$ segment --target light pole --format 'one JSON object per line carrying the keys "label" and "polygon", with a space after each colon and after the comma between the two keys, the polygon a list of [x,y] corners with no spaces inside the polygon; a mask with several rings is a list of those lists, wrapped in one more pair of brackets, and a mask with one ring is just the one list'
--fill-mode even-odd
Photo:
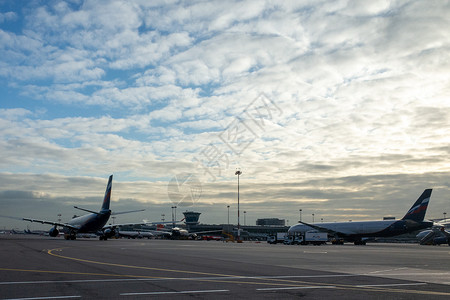
{"label": "light pole", "polygon": [[[172,217],[173,227],[175,227],[176,212],[176,208],[178,207],[175,206],[170,207],[172,208]],[[175,216],[174,213],[174,208],[175,210]]]}
{"label": "light pole", "polygon": [[246,226],[246,211],[244,211],[244,226]]}
{"label": "light pole", "polygon": [[299,220],[301,224],[302,221],[302,209],[299,209],[300,219]]}
{"label": "light pole", "polygon": [[228,223],[227,230],[228,232],[229,230],[230,223],[229,218],[229,213],[230,205],[227,205],[228,212],[227,225]]}
{"label": "light pole", "polygon": [[237,170],[234,174],[238,176],[238,234],[237,232],[238,238],[237,237],[238,242],[241,242],[240,237],[240,212],[239,208],[240,204],[239,201],[240,203],[239,194],[239,178],[242,173],[240,170]]}
{"label": "light pole", "polygon": [[446,214],[448,213],[444,212],[443,211],[444,219],[444,223],[446,219]]}
{"label": "light pole", "polygon": [[314,225],[314,218],[315,214],[313,212],[312,217],[312,222]]}

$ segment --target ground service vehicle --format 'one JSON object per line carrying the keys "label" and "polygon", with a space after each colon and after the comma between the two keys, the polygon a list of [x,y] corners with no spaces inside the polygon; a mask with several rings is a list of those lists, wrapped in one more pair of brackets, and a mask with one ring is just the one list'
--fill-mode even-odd
{"label": "ground service vehicle", "polygon": [[301,245],[305,245],[309,244],[318,245],[325,244],[328,240],[328,235],[326,232],[322,232],[308,231],[299,237],[300,239],[300,243]]}
{"label": "ground service vehicle", "polygon": [[286,232],[279,232],[274,235],[269,236],[267,240],[268,243],[271,244],[283,243],[287,234]]}
{"label": "ground service vehicle", "polygon": [[283,242],[286,245],[298,245],[300,244],[302,240],[301,236],[296,235],[294,236],[290,235],[286,235],[286,236]]}

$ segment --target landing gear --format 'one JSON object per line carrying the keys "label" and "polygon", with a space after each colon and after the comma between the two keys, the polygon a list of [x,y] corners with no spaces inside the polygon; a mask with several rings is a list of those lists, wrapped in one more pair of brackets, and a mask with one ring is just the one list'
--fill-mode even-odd
{"label": "landing gear", "polygon": [[105,236],[101,235],[100,237],[99,235],[99,240],[105,240],[105,242],[108,238]]}
{"label": "landing gear", "polygon": [[64,234],[64,238],[67,240],[75,240],[76,238],[76,234],[71,232],[72,233],[66,234]]}

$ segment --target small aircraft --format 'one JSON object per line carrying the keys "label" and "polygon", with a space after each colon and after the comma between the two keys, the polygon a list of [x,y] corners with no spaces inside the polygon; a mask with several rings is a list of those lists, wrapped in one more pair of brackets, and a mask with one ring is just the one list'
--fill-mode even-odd
{"label": "small aircraft", "polygon": [[432,189],[426,189],[401,220],[366,221],[354,222],[339,222],[331,223],[309,224],[304,222],[291,226],[288,231],[289,235],[294,235],[298,233],[303,233],[314,229],[320,232],[327,232],[329,235],[334,236],[337,243],[342,243],[345,241],[354,242],[355,245],[365,245],[368,238],[381,237],[389,237],[411,232],[431,227],[434,223],[423,219],[425,215],[431,195]]}
{"label": "small aircraft", "polygon": [[448,244],[450,247],[450,232],[445,229],[450,227],[450,222],[446,221],[445,219],[434,224],[432,228],[428,230],[423,231],[416,235],[420,245],[433,245]]}
{"label": "small aircraft", "polygon": [[89,214],[73,218],[69,222],[65,223],[27,218],[22,218],[22,220],[44,224],[54,225],[49,231],[49,236],[56,237],[61,232],[57,227],[62,227],[62,231],[66,240],[75,240],[77,235],[83,233],[93,233],[99,236],[99,240],[105,240],[116,235],[116,228],[122,224],[104,226],[106,225],[111,215],[115,215],[141,211],[145,209],[112,213],[110,209],[110,203],[113,175],[110,175],[106,189],[105,194],[101,208],[99,212],[93,211],[75,206],[74,208],[84,211],[89,212]]}

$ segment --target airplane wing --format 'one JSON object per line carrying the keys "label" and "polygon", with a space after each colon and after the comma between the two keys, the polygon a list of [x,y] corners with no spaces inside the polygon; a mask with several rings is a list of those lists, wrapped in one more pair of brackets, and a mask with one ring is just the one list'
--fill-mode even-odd
{"label": "airplane wing", "polygon": [[147,220],[143,220],[144,222],[143,226],[144,225],[150,225],[167,224],[171,224],[175,223],[175,224],[183,222],[186,219],[184,218],[178,221],[167,221],[163,222],[159,221],[155,222],[151,222]]}
{"label": "airplane wing", "polygon": [[[172,221],[168,222],[148,222],[148,220],[143,220],[143,222],[139,223],[131,223],[113,224],[105,225],[103,228],[103,229],[116,227],[125,226],[142,226],[147,225],[164,224],[170,224],[174,223]],[[122,213],[126,213],[128,212],[124,212]]]}
{"label": "airplane wing", "polygon": [[149,238],[154,236],[154,234],[150,232],[144,231],[118,231],[118,235],[122,237],[136,238],[140,238],[145,237]]}
{"label": "airplane wing", "polygon": [[0,217],[13,219],[22,221],[22,220],[26,221],[39,223],[44,224],[48,224],[53,226],[57,226],[69,228],[76,231],[80,228],[79,227],[71,225],[72,224],[58,222],[43,220],[29,218],[25,218],[8,216],[0,215]]}
{"label": "airplane wing", "polygon": [[115,215],[124,214],[138,212],[145,211],[145,209],[141,209],[137,210],[126,211],[118,212],[112,212],[111,215]]}
{"label": "airplane wing", "polygon": [[169,231],[162,231],[152,230],[147,231],[153,234],[153,235],[160,236],[164,236],[169,237],[171,236],[171,232]]}
{"label": "airplane wing", "polygon": [[434,223],[434,225],[448,227],[450,226],[450,220],[448,219],[443,219],[438,222]]}
{"label": "airplane wing", "polygon": [[305,225],[322,232],[326,232],[332,235],[343,237],[349,236],[348,235],[348,234],[341,232],[333,230],[323,227],[322,227],[312,224],[307,223],[300,221],[300,223]]}
{"label": "airplane wing", "polygon": [[57,226],[69,228],[74,230],[78,230],[79,228],[79,227],[71,225],[67,223],[63,223],[51,221],[42,220],[27,218],[21,218],[21,220],[25,220],[26,221],[39,223],[44,224],[48,224],[53,226]]}
{"label": "airplane wing", "polygon": [[145,225],[145,223],[123,223],[121,224],[112,224],[106,225],[101,229],[113,228],[123,226],[132,226]]}
{"label": "airplane wing", "polygon": [[[119,212],[113,212],[112,211],[111,216],[114,215],[124,214],[138,212],[145,211],[145,209],[138,209],[140,210],[135,210]],[[74,207],[74,208],[91,213],[97,214],[98,216],[99,212],[94,211],[87,209],[75,206]]]}
{"label": "airplane wing", "polygon": [[189,234],[202,234],[209,233],[218,232],[222,232],[223,230],[221,229],[219,230],[215,230],[205,231],[193,232],[189,232]]}

